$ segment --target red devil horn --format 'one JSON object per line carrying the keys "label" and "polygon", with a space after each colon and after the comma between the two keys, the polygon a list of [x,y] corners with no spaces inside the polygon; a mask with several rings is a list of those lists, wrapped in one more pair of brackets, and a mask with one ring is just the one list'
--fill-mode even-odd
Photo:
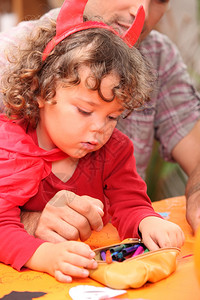
{"label": "red devil horn", "polygon": [[57,19],[56,30],[56,35],[59,36],[64,33],[67,29],[77,25],[83,23],[83,15],[86,4],[89,1],[87,0],[67,0],[69,1],[64,1]]}
{"label": "red devil horn", "polygon": [[[56,45],[66,38],[68,36],[74,33],[79,31],[84,30],[91,28],[105,28],[113,32],[118,35],[119,35],[113,28],[101,22],[91,21],[83,22],[83,15],[86,3],[89,1],[87,0],[65,0],[62,6],[59,14],[57,19],[56,28],[56,35],[47,45],[43,52],[42,60],[44,61]],[[145,14],[144,10],[142,6],[140,6],[133,23],[131,27],[127,31],[121,38],[131,47],[136,43],[142,30],[145,18]]]}
{"label": "red devil horn", "polygon": [[122,37],[125,42],[131,47],[136,43],[141,33],[144,23],[145,18],[145,14],[143,6],[140,6],[135,17],[135,19],[132,25],[125,33]]}

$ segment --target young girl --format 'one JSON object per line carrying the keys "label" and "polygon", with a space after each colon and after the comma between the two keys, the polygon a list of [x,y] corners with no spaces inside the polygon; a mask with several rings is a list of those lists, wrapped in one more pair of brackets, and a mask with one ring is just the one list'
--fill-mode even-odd
{"label": "young girl", "polygon": [[[146,194],[146,185],[136,173],[132,142],[115,128],[118,118],[125,113],[143,104],[151,92],[152,73],[136,48],[131,48],[105,24],[94,22],[80,23],[81,17],[76,12],[70,21],[70,5],[66,0],[58,17],[55,34],[55,23],[50,29],[42,27],[31,43],[29,39],[28,47],[20,52],[11,69],[4,77],[4,100],[8,117],[2,115],[0,119],[0,162],[1,166],[0,189],[0,261],[11,265],[18,270],[25,266],[32,269],[49,273],[62,282],[70,282],[73,276],[88,277],[88,268],[96,268],[97,264],[93,259],[94,253],[85,243],[69,241],[55,244],[31,236],[24,229],[20,219],[20,207],[32,211],[42,211],[49,200],[57,193],[73,192],[80,196],[85,195],[99,199],[104,205],[104,224],[112,215],[112,223],[118,230],[120,237],[137,237],[140,233],[148,248],[152,250],[154,242],[160,246],[181,246],[184,240],[182,231],[178,226],[164,220],[154,211]],[[70,1],[72,6],[83,11],[86,1]],[[124,39],[130,44],[134,41],[130,29]],[[136,18],[134,25],[137,32],[137,22],[141,24],[141,19]],[[66,13],[66,7],[69,14],[69,19]]]}

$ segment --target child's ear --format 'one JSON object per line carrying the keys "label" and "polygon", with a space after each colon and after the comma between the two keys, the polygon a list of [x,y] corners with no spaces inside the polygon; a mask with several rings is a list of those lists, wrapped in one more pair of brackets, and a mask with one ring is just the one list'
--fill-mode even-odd
{"label": "child's ear", "polygon": [[37,97],[37,103],[38,101],[39,108],[43,108],[44,106],[44,99],[40,96]]}

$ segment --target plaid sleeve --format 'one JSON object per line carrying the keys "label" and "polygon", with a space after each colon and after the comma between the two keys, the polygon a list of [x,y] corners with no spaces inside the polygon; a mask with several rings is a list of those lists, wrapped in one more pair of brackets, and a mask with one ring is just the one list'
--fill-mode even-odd
{"label": "plaid sleeve", "polygon": [[177,48],[167,37],[154,31],[153,36],[154,41],[146,44],[147,55],[151,60],[156,68],[158,73],[158,84],[155,105],[154,133],[155,137],[160,143],[160,150],[161,154],[165,160],[172,160],[171,152],[175,145],[184,137],[188,134],[193,127],[196,121],[200,119],[200,97],[192,84],[191,80],[188,73],[187,68],[183,61]]}

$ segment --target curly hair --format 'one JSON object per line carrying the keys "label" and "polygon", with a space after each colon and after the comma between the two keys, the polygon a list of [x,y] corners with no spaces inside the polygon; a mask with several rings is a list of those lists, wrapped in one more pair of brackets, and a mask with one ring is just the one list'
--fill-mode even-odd
{"label": "curly hair", "polygon": [[[144,101],[148,101],[150,93],[153,88],[155,80],[154,72],[151,66],[147,63],[142,55],[136,47],[129,48],[120,37],[108,30],[104,29],[89,29],[75,33],[68,37],[58,44],[44,61],[42,61],[42,54],[46,45],[55,35],[55,22],[51,21],[49,26],[40,26],[32,37],[27,37],[25,43],[27,45],[25,49],[19,49],[16,55],[10,59],[10,67],[4,74],[2,81],[2,87],[7,116],[14,119],[24,119],[30,123],[33,127],[36,127],[39,119],[39,108],[37,98],[39,95],[46,101],[50,101],[55,96],[57,82],[61,80],[68,86],[74,86],[80,84],[79,67],[89,65],[94,83],[91,87],[87,80],[87,88],[93,90],[97,90],[101,98],[106,101],[112,101],[116,96],[125,108],[131,111],[135,108],[144,105]],[[101,82],[104,77],[111,73],[117,74],[119,81],[119,85],[113,88],[113,95],[112,99],[105,99],[101,92]]]}

